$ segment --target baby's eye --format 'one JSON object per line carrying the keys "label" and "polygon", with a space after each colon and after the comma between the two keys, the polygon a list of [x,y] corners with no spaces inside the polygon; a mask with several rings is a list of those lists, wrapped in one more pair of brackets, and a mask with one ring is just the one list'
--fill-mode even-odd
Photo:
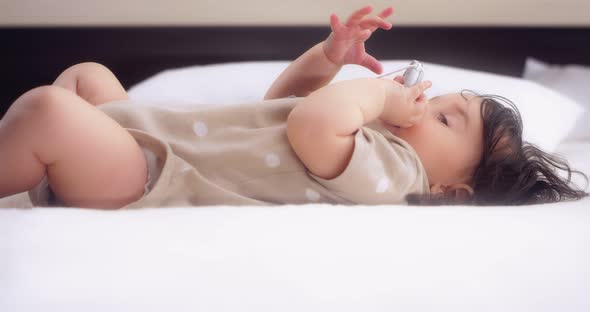
{"label": "baby's eye", "polygon": [[438,118],[439,122],[440,121],[448,127],[448,121],[445,115],[441,113],[439,113]]}

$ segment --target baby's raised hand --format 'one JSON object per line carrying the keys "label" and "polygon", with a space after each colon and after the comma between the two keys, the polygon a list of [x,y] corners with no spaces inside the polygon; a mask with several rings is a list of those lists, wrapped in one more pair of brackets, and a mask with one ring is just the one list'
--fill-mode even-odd
{"label": "baby's raised hand", "polygon": [[389,124],[401,127],[410,127],[419,122],[423,117],[427,109],[427,99],[424,92],[433,85],[430,81],[423,81],[410,87],[403,86],[403,77],[397,76],[393,81],[389,80],[392,84],[388,91],[386,102],[379,118]]}
{"label": "baby's raised hand", "polygon": [[361,65],[378,74],[382,72],[382,65],[372,56],[366,53],[364,43],[378,27],[387,30],[393,26],[384,19],[393,14],[393,8],[389,7],[384,10],[377,16],[367,16],[372,10],[372,6],[365,6],[352,14],[348,19],[345,24],[341,23],[338,17],[334,14],[331,15],[330,21],[332,32],[322,45],[327,58],[332,62],[338,65],[353,64]]}

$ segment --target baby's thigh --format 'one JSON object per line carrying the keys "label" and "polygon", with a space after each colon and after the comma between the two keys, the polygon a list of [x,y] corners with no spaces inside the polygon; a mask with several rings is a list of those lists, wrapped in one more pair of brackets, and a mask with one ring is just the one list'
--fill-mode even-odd
{"label": "baby's thigh", "polygon": [[144,153],[131,134],[111,118],[91,104],[75,94],[57,87],[49,87],[37,88],[37,99],[32,100],[29,121],[37,134],[33,138],[33,144],[36,154],[43,163],[47,165],[47,176],[52,190],[61,201],[68,206],[106,208],[116,208],[124,206],[142,197],[147,177],[147,167]]}

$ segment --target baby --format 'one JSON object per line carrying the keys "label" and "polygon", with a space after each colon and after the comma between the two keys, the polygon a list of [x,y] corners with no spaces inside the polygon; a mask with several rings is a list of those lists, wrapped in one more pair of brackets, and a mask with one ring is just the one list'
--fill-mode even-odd
{"label": "baby", "polygon": [[[199,106],[195,109],[182,111],[134,105],[114,75],[104,66],[93,63],[78,64],[64,71],[51,86],[42,86],[27,92],[17,99],[0,122],[0,198],[27,190],[34,204],[103,208],[230,204],[234,205],[297,204],[316,202],[340,204],[394,204],[407,202],[417,204],[463,203],[468,204],[521,204],[582,198],[588,194],[571,184],[569,176],[573,172],[565,162],[523,141],[520,115],[512,103],[502,97],[482,95],[466,92],[444,95],[428,99],[423,92],[432,85],[428,80],[406,88],[402,76],[391,79],[363,78],[328,84],[344,64],[359,64],[378,74],[382,72],[381,64],[365,51],[364,43],[377,28],[388,30],[392,25],[385,20],[394,10],[389,7],[376,16],[368,16],[373,9],[369,6],[354,12],[343,25],[335,14],[331,16],[331,33],[326,40],[314,46],[290,64],[271,86],[262,102],[230,106]],[[567,171],[568,180],[557,174],[556,169]]]}

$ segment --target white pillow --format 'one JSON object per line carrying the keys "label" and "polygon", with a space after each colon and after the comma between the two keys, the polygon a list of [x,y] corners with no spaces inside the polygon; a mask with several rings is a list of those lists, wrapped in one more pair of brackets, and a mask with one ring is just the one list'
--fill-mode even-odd
{"label": "white pillow", "polygon": [[564,66],[547,64],[533,58],[527,58],[523,77],[541,84],[561,93],[575,101],[583,107],[586,111],[584,115],[578,120],[573,129],[567,136],[568,140],[590,140],[590,90],[589,86],[590,78],[590,67],[579,65],[568,65]]}
{"label": "white pillow", "polygon": [[[546,151],[552,152],[571,129],[582,111],[581,107],[573,101],[548,88],[527,80],[494,74],[445,66],[423,62],[425,73],[424,79],[433,80],[433,86],[426,95],[433,96],[449,92],[459,92],[463,89],[469,89],[481,93],[502,95],[513,101],[519,109],[523,117],[524,135],[525,140],[536,144]],[[131,98],[140,102],[151,103],[158,102],[164,105],[195,105],[199,103],[213,103],[226,104],[247,102],[261,100],[276,77],[289,65],[289,61],[267,61],[263,62],[248,62],[217,64],[166,70],[132,87],[129,92]],[[345,66],[333,81],[365,77],[376,77],[373,73],[361,66]],[[382,61],[385,72],[396,69],[409,64],[409,60]]]}

